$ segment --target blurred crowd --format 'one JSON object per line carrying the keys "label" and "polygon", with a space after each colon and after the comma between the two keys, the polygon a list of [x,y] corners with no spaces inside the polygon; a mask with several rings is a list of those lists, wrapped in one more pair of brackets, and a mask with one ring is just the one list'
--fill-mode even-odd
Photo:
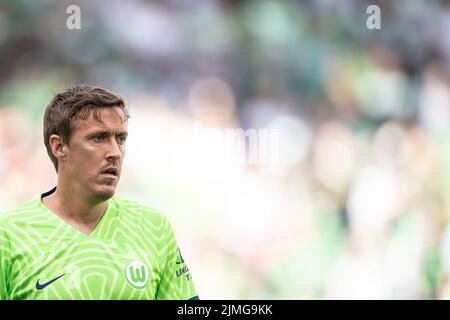
{"label": "blurred crowd", "polygon": [[[450,1],[393,1],[327,0],[313,1],[237,0],[93,1],[1,0],[0,13],[0,211],[53,188],[57,179],[42,140],[42,118],[45,107],[56,92],[77,83],[94,84],[117,92],[126,98],[131,114],[126,159],[118,194],[164,210],[171,221],[201,298],[208,299],[450,299],[450,231],[448,224],[450,205]],[[231,161],[217,150],[214,135],[207,141],[194,133],[198,126],[221,133],[230,130],[268,130],[277,137],[270,162]],[[66,29],[66,6],[77,3],[81,9],[81,30]],[[381,30],[368,30],[366,7],[377,3],[381,10]]]}

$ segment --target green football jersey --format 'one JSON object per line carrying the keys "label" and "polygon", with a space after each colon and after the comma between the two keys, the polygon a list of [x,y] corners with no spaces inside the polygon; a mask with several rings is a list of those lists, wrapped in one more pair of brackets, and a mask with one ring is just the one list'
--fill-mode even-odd
{"label": "green football jersey", "polygon": [[108,208],[91,235],[87,236],[66,222],[43,205],[40,195],[32,200],[0,214],[0,299],[87,299],[91,300],[116,299],[192,299],[198,298],[189,270],[181,255],[171,226],[164,214],[135,202],[120,199],[113,197],[108,202]]}

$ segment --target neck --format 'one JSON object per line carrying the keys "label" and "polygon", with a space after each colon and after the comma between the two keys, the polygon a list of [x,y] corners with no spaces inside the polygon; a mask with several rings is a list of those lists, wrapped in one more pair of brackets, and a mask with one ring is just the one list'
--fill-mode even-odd
{"label": "neck", "polygon": [[87,235],[91,234],[99,222],[108,207],[108,201],[99,201],[85,195],[82,190],[74,190],[73,183],[70,188],[59,180],[56,191],[50,195],[42,199],[44,205],[68,223],[83,233]]}

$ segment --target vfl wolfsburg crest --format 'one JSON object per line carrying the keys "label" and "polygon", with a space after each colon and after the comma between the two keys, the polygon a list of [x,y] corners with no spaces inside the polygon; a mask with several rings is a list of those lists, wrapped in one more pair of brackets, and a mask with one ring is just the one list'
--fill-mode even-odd
{"label": "vfl wolfsburg crest", "polygon": [[133,261],[128,264],[125,269],[125,276],[127,280],[131,286],[137,289],[142,289],[146,287],[148,283],[149,277],[149,270],[145,263],[144,263],[140,261]]}

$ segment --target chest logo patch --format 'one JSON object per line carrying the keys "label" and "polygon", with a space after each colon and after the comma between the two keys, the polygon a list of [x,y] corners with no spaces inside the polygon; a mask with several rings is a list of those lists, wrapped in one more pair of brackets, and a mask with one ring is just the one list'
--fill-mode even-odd
{"label": "chest logo patch", "polygon": [[57,280],[65,275],[66,274],[63,274],[43,284],[41,284],[39,283],[39,279],[37,280],[36,285],[36,289],[38,290],[42,290]]}
{"label": "chest logo patch", "polygon": [[146,287],[148,283],[149,279],[149,270],[146,264],[140,261],[135,261],[131,262],[126,266],[125,271],[125,276],[129,284],[133,287],[137,289],[142,289]]}

